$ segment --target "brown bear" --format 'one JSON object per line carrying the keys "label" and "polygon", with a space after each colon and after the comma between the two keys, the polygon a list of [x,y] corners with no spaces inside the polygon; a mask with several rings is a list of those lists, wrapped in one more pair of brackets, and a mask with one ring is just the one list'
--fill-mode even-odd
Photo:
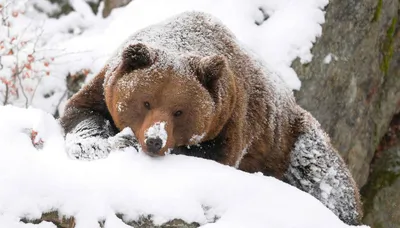
{"label": "brown bear", "polygon": [[65,130],[68,154],[78,159],[93,159],[107,156],[116,141],[129,145],[135,145],[135,138],[130,138],[128,134],[115,135],[123,129],[131,129],[143,151],[151,156],[160,156],[170,153],[190,155],[214,160],[250,173],[258,172],[278,178],[314,196],[330,209],[342,220],[348,224],[359,224],[361,215],[359,192],[343,160],[331,144],[329,138],[311,115],[296,104],[292,91],[287,87],[279,76],[269,70],[264,63],[237,41],[234,35],[219,21],[210,15],[199,12],[187,12],[176,16],[165,22],[148,27],[133,34],[123,45],[94,79],[69,100],[60,122]]}

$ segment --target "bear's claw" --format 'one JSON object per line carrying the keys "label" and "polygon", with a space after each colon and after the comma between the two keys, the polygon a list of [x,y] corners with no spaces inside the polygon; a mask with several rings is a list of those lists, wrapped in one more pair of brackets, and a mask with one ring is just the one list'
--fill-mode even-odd
{"label": "bear's claw", "polygon": [[98,137],[83,137],[79,135],[75,134],[66,134],[66,150],[69,157],[74,159],[81,160],[92,160],[101,159],[107,157],[110,152],[114,150],[120,150],[129,147],[133,147],[138,150],[138,142],[136,138],[133,133],[129,130],[124,130],[114,136],[108,138]]}
{"label": "bear's claw", "polygon": [[69,157],[73,159],[84,160],[94,160],[103,158],[107,157],[111,150],[111,146],[107,139],[99,137],[93,137],[85,138],[77,137],[72,134],[67,134],[66,139],[66,150]]}
{"label": "bear's claw", "polygon": [[129,147],[134,147],[137,151],[139,146],[139,145],[138,141],[131,130],[127,128],[125,129],[114,136],[108,138],[108,142],[110,143],[112,150],[120,150]]}

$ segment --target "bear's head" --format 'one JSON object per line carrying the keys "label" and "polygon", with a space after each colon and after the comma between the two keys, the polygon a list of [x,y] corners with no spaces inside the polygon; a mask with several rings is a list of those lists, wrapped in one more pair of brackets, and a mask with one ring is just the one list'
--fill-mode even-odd
{"label": "bear's head", "polygon": [[105,91],[106,103],[116,127],[121,130],[126,127],[130,127],[140,143],[143,151],[152,156],[159,156],[178,146],[190,146],[216,137],[230,117],[236,100],[236,89],[234,76],[225,57],[221,55],[215,55],[203,57],[195,55],[184,54],[178,55],[155,49],[144,44],[138,43],[126,47],[119,58],[118,64],[107,77],[104,87]]}

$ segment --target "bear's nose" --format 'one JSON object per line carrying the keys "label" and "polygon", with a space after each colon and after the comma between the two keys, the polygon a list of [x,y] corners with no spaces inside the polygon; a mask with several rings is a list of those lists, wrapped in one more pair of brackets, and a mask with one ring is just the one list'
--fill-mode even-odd
{"label": "bear's nose", "polygon": [[162,141],[161,139],[157,137],[158,138],[149,138],[146,140],[146,144],[148,152],[153,153],[155,154],[159,152],[162,147]]}

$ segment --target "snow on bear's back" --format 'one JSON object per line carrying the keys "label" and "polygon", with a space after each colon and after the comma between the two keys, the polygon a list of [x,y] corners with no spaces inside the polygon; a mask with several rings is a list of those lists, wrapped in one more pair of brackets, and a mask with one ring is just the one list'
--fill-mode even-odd
{"label": "snow on bear's back", "polygon": [[[106,78],[110,77],[112,72],[118,65],[121,59],[122,53],[128,46],[138,43],[143,43],[157,51],[157,61],[150,67],[160,69],[170,67],[183,75],[190,73],[185,57],[190,55],[207,56],[222,54],[228,59],[230,66],[244,85],[252,85],[257,84],[264,88],[269,88],[264,92],[268,92],[269,99],[265,101],[270,106],[290,106],[294,104],[294,100],[293,93],[278,74],[269,70],[270,68],[261,58],[239,41],[233,33],[217,18],[207,13],[194,11],[189,11],[177,15],[170,18],[163,22],[142,29],[130,36],[120,47],[108,63]],[[247,87],[247,90],[257,90],[257,88]],[[256,83],[248,83],[250,80]]]}
{"label": "snow on bear's back", "polygon": [[161,23],[155,24],[140,30],[129,37],[120,47],[108,63],[107,76],[119,65],[123,51],[129,46],[138,43],[143,43],[157,51],[157,60],[152,67],[163,68],[172,67],[183,74],[187,74],[187,70],[185,66],[185,61],[180,61],[183,54],[188,54],[202,56],[208,56],[218,54],[226,54],[227,45],[235,39],[234,35],[216,18],[208,14],[200,12],[186,12],[168,19]]}

